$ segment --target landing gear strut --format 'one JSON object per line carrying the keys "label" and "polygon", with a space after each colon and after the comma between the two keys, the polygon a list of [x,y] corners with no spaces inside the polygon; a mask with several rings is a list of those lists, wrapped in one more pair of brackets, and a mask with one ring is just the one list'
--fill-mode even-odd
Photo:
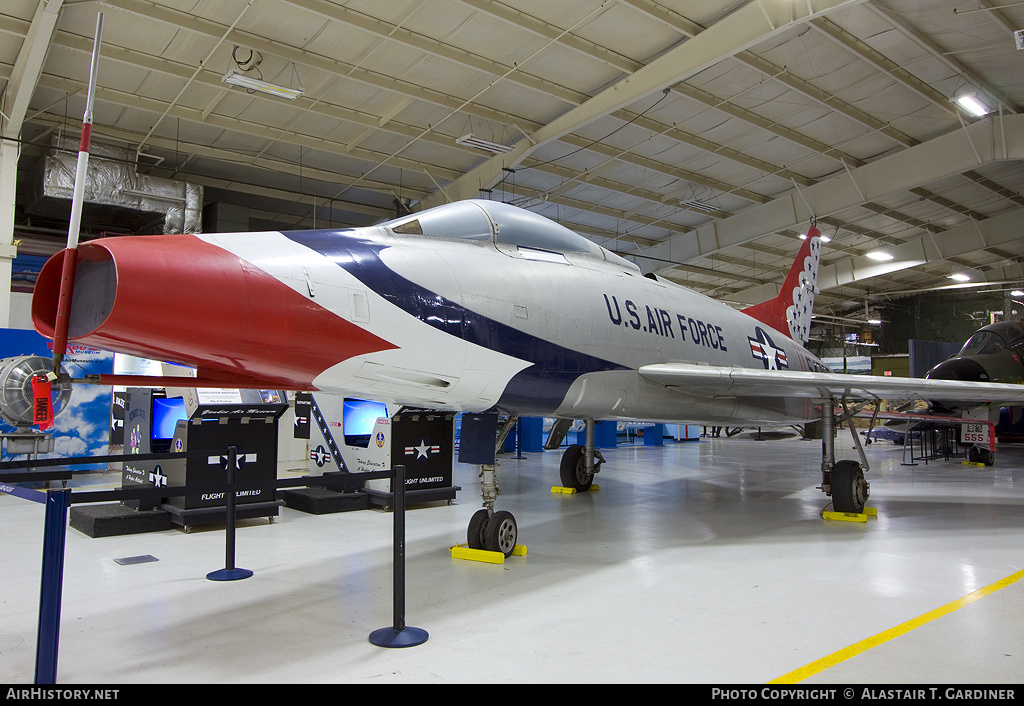
{"label": "landing gear strut", "polygon": [[[467,541],[469,548],[501,552],[507,557],[511,556],[518,540],[518,531],[515,517],[509,511],[494,511],[494,504],[500,492],[495,471],[497,463],[480,464],[481,494],[484,507],[472,516],[467,529]],[[505,438],[517,421],[517,417],[511,415],[501,427],[497,436],[496,448],[500,448],[504,442]]]}
{"label": "landing gear strut", "polygon": [[471,518],[467,532],[467,541],[469,548],[501,552],[507,557],[511,556],[518,539],[517,523],[512,513],[505,511],[494,511],[493,506],[499,492],[497,486],[493,466],[482,466],[481,484],[485,507],[477,511]]}
{"label": "landing gear strut", "polygon": [[572,445],[565,451],[561,460],[559,472],[561,482],[564,487],[572,488],[580,492],[586,491],[591,488],[595,476],[604,460],[603,456],[595,449],[595,421],[591,419],[586,419],[585,445]]}
{"label": "landing gear strut", "polygon": [[834,446],[835,429],[833,411],[834,400],[823,400],[821,406],[822,432],[822,460],[821,464],[822,480],[821,489],[832,498],[833,506],[837,512],[848,513],[862,513],[869,494],[869,486],[864,477],[864,472],[868,467],[860,440],[852,424],[852,418],[843,399],[844,415],[861,459],[861,463],[851,460],[835,461]]}

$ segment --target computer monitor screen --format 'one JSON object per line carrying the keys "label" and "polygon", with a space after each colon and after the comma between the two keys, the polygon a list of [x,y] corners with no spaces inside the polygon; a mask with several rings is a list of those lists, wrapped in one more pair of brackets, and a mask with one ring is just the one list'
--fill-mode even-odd
{"label": "computer monitor screen", "polygon": [[343,406],[343,416],[342,425],[346,445],[367,448],[377,419],[388,416],[385,403],[371,401],[345,398]]}
{"label": "computer monitor screen", "polygon": [[154,441],[170,441],[173,437],[177,421],[181,419],[187,419],[184,399],[180,397],[174,398],[153,398],[153,411],[151,429],[151,436]]}

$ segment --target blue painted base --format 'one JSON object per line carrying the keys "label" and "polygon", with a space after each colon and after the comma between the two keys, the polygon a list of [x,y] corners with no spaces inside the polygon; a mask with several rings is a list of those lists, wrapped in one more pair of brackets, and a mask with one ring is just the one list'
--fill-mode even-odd
{"label": "blue painted base", "polygon": [[211,572],[206,575],[207,579],[215,581],[231,581],[245,579],[253,576],[253,571],[241,568],[229,569],[225,568]]}
{"label": "blue painted base", "polygon": [[399,648],[415,646],[425,643],[429,637],[427,631],[414,627],[407,627],[402,630],[395,630],[393,626],[373,631],[369,636],[369,641],[376,646],[391,648]]}

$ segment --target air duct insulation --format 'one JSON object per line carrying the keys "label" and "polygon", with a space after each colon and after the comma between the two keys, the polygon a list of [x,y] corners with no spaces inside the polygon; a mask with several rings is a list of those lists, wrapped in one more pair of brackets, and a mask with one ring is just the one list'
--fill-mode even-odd
{"label": "air duct insulation", "polygon": [[[118,218],[118,210],[125,209],[135,213],[121,212],[120,216],[129,224],[138,221],[139,214],[164,214],[163,234],[198,233],[202,231],[203,186],[186,182],[141,174],[137,171],[134,151],[128,148],[100,144],[92,141],[84,197],[85,203],[115,208],[110,213],[112,218]],[[51,148],[40,161],[37,168],[41,173],[33,181],[36,190],[29,212],[58,216],[58,210],[67,208],[66,204],[57,204],[53,200],[70,201],[73,194],[77,160],[78,141],[67,137],[56,137]]]}

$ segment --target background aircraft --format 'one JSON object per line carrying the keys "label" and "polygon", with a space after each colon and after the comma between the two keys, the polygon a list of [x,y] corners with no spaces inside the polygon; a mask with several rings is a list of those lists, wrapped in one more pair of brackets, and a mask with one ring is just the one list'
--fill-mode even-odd
{"label": "background aircraft", "polygon": [[[324,391],[420,408],[586,420],[586,444],[569,446],[560,464],[563,484],[587,490],[604,460],[594,446],[595,419],[630,419],[738,426],[822,421],[822,488],[840,511],[861,511],[868,494],[867,463],[856,436],[861,461],[834,460],[834,404],[887,398],[956,400],[948,409],[1024,401],[1021,372],[1010,364],[985,381],[966,367],[942,364],[942,379],[907,379],[835,374],[805,348],[821,245],[812,227],[777,298],[742,312],[658,277],[646,276],[633,264],[546,218],[504,203],[468,199],[369,227],[341,230],[123,237],[92,241],[79,247],[68,340],[197,368],[197,385]],[[518,534],[512,514],[493,511],[497,493],[492,466],[483,467],[483,508],[470,520],[469,545],[510,552]],[[64,251],[49,260],[38,277],[32,307],[34,325],[41,334],[54,337]],[[141,384],[104,375],[98,383]],[[975,357],[967,348],[960,359]],[[995,372],[991,361],[978,363]]]}

